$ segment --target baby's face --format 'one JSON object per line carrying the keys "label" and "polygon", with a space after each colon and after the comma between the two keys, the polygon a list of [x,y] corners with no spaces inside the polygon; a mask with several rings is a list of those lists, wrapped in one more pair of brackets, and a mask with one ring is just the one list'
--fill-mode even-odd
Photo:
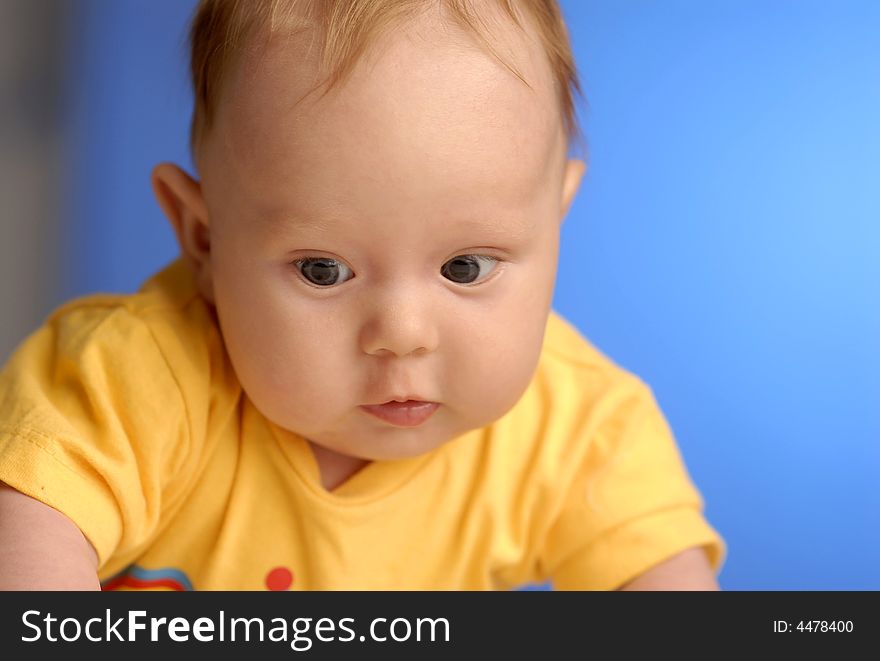
{"label": "baby's face", "polygon": [[[509,27],[500,54],[511,59],[533,87],[532,91],[458,29],[427,16],[394,31],[369,58],[359,63],[350,79],[319,101],[301,98],[315,81],[302,42],[277,40],[266,50],[245,57],[229,81],[201,163],[202,190],[210,219],[210,274],[219,321],[237,376],[254,405],[274,423],[338,453],[368,459],[395,459],[421,454],[465,432],[494,422],[516,403],[529,383],[537,363],[555,281],[560,223],[565,210],[564,182],[573,195],[583,164],[565,161],[566,144],[549,67],[537,43],[529,45]],[[412,427],[378,419],[362,406],[409,398],[439,403],[430,418]]]}

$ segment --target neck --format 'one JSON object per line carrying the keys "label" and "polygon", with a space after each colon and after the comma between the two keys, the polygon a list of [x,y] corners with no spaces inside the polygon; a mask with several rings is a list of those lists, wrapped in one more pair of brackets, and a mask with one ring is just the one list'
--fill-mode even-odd
{"label": "neck", "polygon": [[322,486],[328,491],[332,491],[347,480],[371,461],[338,453],[308,440],[309,445],[316,460],[318,467]]}

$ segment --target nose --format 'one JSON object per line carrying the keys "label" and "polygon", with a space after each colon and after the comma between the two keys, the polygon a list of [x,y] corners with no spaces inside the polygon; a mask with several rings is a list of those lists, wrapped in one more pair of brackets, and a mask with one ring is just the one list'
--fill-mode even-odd
{"label": "nose", "polygon": [[425,354],[436,350],[438,342],[438,330],[436,324],[436,312],[431,310],[431,302],[425,299],[424,293],[410,290],[397,292],[377,298],[370,308],[367,319],[361,330],[360,337],[361,348],[364,353],[378,356],[393,355],[399,357]]}

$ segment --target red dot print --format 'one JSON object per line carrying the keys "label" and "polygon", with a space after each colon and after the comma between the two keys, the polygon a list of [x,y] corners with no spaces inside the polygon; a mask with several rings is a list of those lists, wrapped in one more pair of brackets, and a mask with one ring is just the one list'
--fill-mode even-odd
{"label": "red dot print", "polygon": [[265,580],[268,590],[273,591],[284,591],[289,589],[293,582],[293,575],[291,571],[284,567],[277,567],[268,572]]}

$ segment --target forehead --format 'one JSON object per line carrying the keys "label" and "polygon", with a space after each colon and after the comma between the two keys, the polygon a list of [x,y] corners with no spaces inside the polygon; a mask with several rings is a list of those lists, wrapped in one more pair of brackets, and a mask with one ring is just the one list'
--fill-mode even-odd
{"label": "forehead", "polygon": [[282,208],[293,199],[355,197],[381,186],[393,191],[400,202],[435,195],[441,200],[453,195],[463,200],[490,194],[513,205],[561,172],[565,143],[556,91],[547,58],[528,20],[524,34],[508,18],[489,11],[490,42],[498,54],[521,74],[527,85],[488,52],[474,37],[434,7],[383,34],[361,57],[346,80],[320,99],[318,50],[309,33],[276,37],[241,57],[225,86],[208,152],[242,192],[265,205]]}

